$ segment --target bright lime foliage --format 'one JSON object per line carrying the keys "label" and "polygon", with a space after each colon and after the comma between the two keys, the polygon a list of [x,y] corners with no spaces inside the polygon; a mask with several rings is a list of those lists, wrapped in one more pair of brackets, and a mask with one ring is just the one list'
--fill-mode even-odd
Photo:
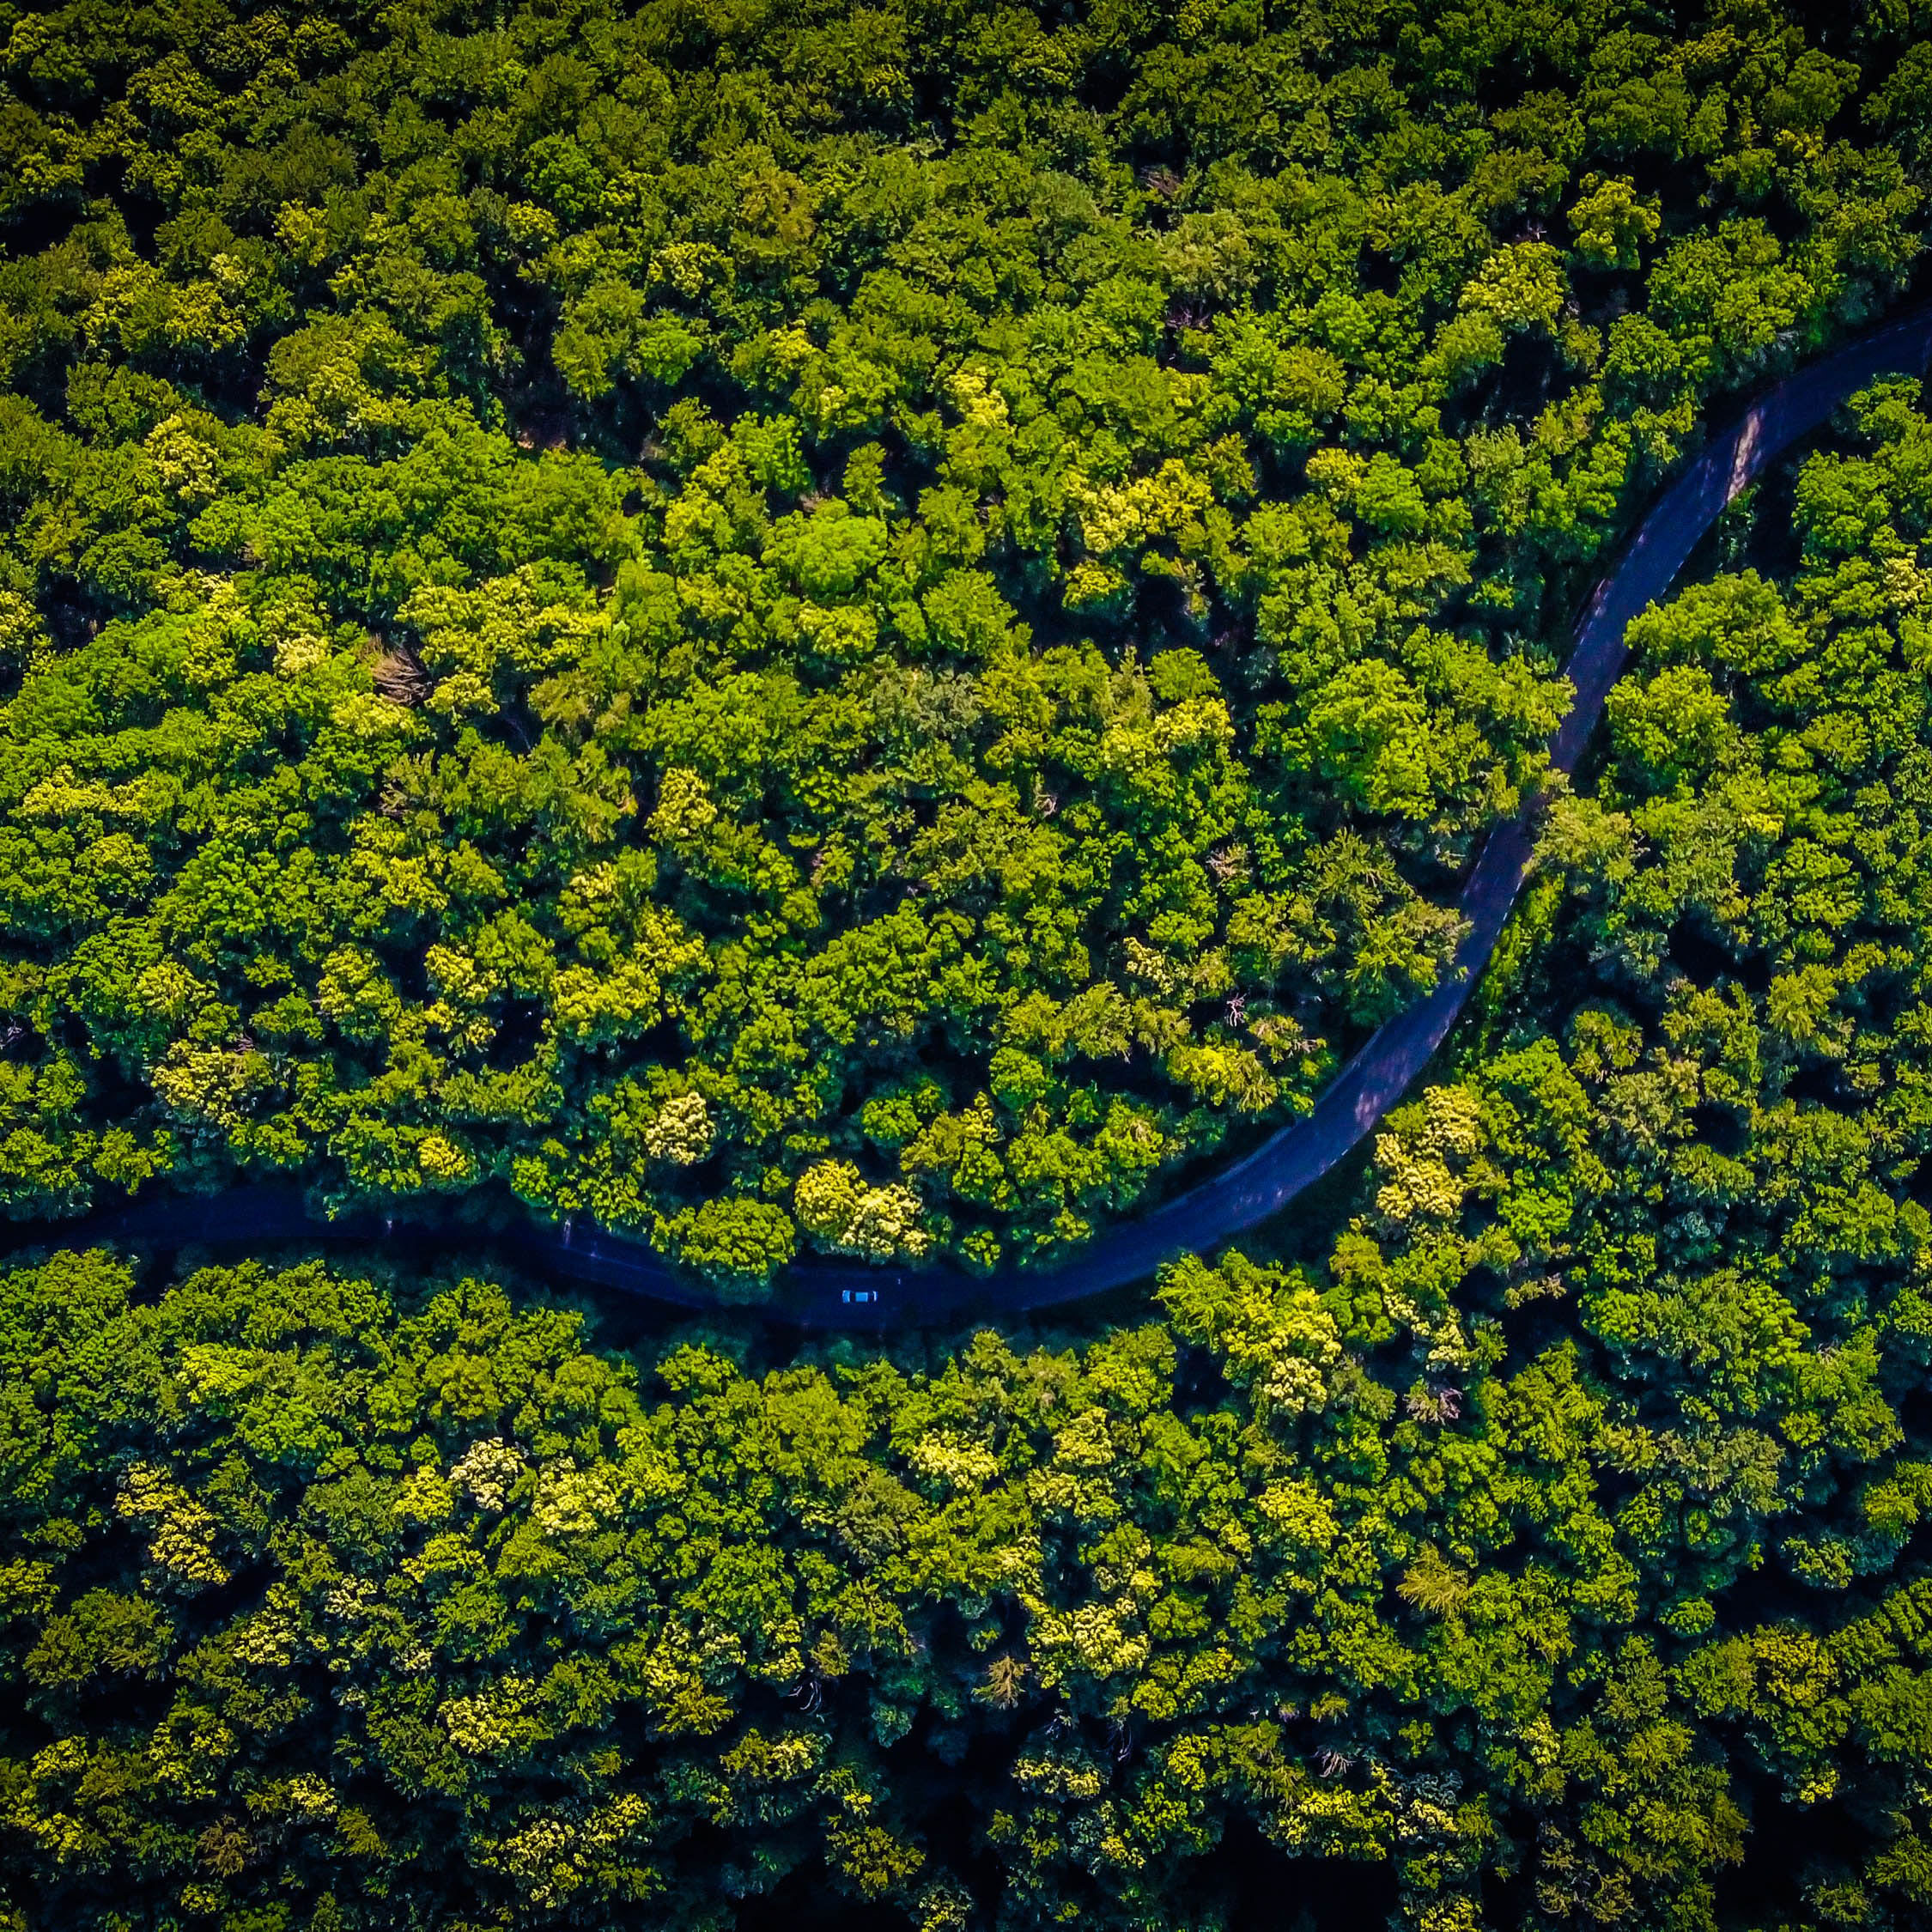
{"label": "bright lime foliage", "polygon": [[[1920,246],[1921,50],[1833,21],[1828,46],[1760,8],[1681,21],[1516,1],[1470,12],[982,7],[775,12],[677,4],[262,9],[0,8],[0,998],[9,1034],[0,1195],[15,1215],[70,1210],[142,1181],[292,1173],[340,1201],[509,1188],[545,1214],[590,1212],[744,1294],[796,1250],[1020,1260],[1077,1242],[1247,1124],[1304,1109],[1350,1038],[1431,984],[1453,943],[1452,870],[1534,783],[1566,695],[1549,649],[1590,562],[1691,435],[1701,406],[1874,313]],[[1685,683],[1651,692],[1634,736],[1681,761],[1722,721]]]}

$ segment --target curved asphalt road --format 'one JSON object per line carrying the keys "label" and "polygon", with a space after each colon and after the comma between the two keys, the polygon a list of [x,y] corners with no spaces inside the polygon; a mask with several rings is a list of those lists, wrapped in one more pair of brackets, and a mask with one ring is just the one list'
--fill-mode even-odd
{"label": "curved asphalt road", "polygon": [[[1160,1264],[1182,1252],[1206,1250],[1269,1218],[1350,1153],[1414,1082],[1461,1012],[1497,942],[1528,868],[1534,838],[1528,814],[1489,838],[1459,901],[1469,928],[1451,971],[1429,996],[1381,1028],[1364,1043],[1310,1112],[1228,1167],[1138,1220],[1112,1224],[1062,1266],[974,1277],[951,1267],[912,1268],[805,1262],[784,1270],[760,1312],[798,1327],[875,1329],[949,1322],[1076,1301],[1150,1277]],[[1932,305],[1879,328],[1768,390],[1729,431],[1712,441],[1651,510],[1583,613],[1568,668],[1577,696],[1550,749],[1555,768],[1572,773],[1624,664],[1627,623],[1667,590],[1694,547],[1730,499],[1779,453],[1822,425],[1841,402],[1880,374],[1923,371],[1932,353]],[[240,1186],[214,1197],[156,1197],[82,1221],[21,1230],[21,1239],[71,1243],[107,1239],[175,1245],[293,1239],[381,1240],[397,1224],[362,1216],[331,1222],[313,1217],[296,1190]],[[643,1245],[592,1225],[554,1227],[526,1221],[505,1231],[451,1224],[439,1232],[454,1243],[487,1239],[509,1247],[536,1268],[689,1308],[716,1309],[716,1298]]]}

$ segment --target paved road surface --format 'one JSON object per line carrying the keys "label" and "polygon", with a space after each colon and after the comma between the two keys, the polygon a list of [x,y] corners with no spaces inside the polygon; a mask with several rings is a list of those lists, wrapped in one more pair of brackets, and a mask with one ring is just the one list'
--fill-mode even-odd
{"label": "paved road surface", "polygon": [[[875,1329],[948,1322],[1072,1302],[1149,1278],[1161,1263],[1184,1251],[1207,1251],[1272,1216],[1348,1155],[1416,1080],[1462,1010],[1497,942],[1528,866],[1533,836],[1527,818],[1501,828],[1488,839],[1459,902],[1469,927],[1451,971],[1429,996],[1376,1031],[1347,1063],[1310,1112],[1233,1163],[1140,1218],[1112,1224],[1065,1264],[1048,1269],[1008,1269],[982,1279],[948,1267],[894,1267],[805,1262],[783,1272],[766,1307],[771,1317],[801,1327]],[[1768,390],[1728,433],[1714,440],[1649,512],[1582,615],[1568,670],[1577,697],[1550,747],[1554,766],[1572,773],[1625,663],[1628,623],[1666,592],[1697,544],[1729,500],[1777,455],[1824,423],[1839,404],[1880,374],[1923,370],[1932,352],[1932,306],[1882,326]],[[402,1223],[366,1218],[331,1223],[311,1217],[296,1190],[242,1186],[213,1197],[158,1196],[85,1221],[20,1229],[20,1240],[259,1242],[284,1239],[380,1240]],[[695,1309],[716,1306],[714,1297],[644,1246],[586,1223],[559,1227],[528,1222],[492,1237],[540,1270]]]}

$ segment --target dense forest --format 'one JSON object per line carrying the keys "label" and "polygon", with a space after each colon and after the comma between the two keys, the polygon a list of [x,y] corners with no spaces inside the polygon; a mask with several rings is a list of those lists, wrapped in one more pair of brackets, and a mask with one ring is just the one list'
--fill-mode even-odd
{"label": "dense forest", "polygon": [[[27,1927],[727,1926],[762,1898],[781,1918],[922,1928],[1397,1923],[1432,1932],[1571,1926],[1909,1931],[1932,1915],[1932,1584],[1921,1519],[1932,1512],[1932,1221],[1920,1172],[1932,1148],[1925,962],[1932,954],[1932,419],[1903,381],[1862,396],[1838,437],[1739,504],[1700,580],[1638,625],[1594,791],[1552,811],[1536,887],[1456,1066],[1388,1121],[1340,1227],[1314,1251],[1176,1264],[1145,1317],[1090,1335],[758,1360],[729,1327],[598,1353],[579,1311],[461,1272],[252,1263],[147,1278],[108,1253],[64,1254],[0,1279],[0,1566],[9,1717],[0,1734],[0,1860]],[[1337,1861],[1364,1872],[1340,1916],[1294,1919]]]}
{"label": "dense forest", "polygon": [[1534,789],[1568,693],[1556,665],[1574,593],[1717,401],[1881,311],[1922,246],[1927,48],[1882,10],[1826,44],[1773,8],[1345,8],[770,9],[683,4],[138,9],[104,3],[2,9],[0,328],[0,1000],[8,1036],[0,1199],[18,1217],[71,1211],[143,1182],[293,1173],[333,1203],[497,1193],[639,1233],[731,1294],[750,1294],[799,1249],[996,1264],[1064,1251],[1186,1167],[1307,1105],[1352,1039],[1433,981],[1458,934],[1451,890],[1475,838]]}
{"label": "dense forest", "polygon": [[[1675,594],[1631,627],[1631,664],[1573,784],[1547,770],[1577,605],[1673,468],[1744,394],[1910,299],[1932,212],[1932,16],[1920,0],[1797,5],[915,0],[437,0],[0,5],[0,1199],[27,1250],[0,1264],[0,1932],[432,1932],[647,1924],[675,1932],[1913,1932],[1932,1923],[1932,394],[1885,378],[1728,508]],[[1280,1222],[1054,1330],[801,1343],[738,1309],[801,1251],[1000,1265],[1053,1257],[1305,1109],[1362,1034],[1436,981],[1458,937],[1455,891],[1485,831],[1533,805],[1536,869],[1462,1027],[1363,1161]],[[434,1249],[160,1255],[60,1243],[61,1222],[118,1199],[281,1176],[332,1207],[444,1203],[471,1231]],[[715,1316],[677,1327],[566,1300],[489,1249],[484,1215],[510,1201],[635,1232],[719,1291]]]}

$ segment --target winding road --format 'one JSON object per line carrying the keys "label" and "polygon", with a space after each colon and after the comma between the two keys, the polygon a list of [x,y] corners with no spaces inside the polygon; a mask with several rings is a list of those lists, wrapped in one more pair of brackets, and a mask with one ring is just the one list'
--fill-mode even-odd
{"label": "winding road", "polygon": [[[791,1327],[867,1330],[949,1323],[1073,1302],[1145,1279],[1178,1253],[1207,1250],[1271,1217],[1347,1156],[1417,1079],[1463,1009],[1498,939],[1529,865],[1534,836],[1528,812],[1488,839],[1459,899],[1468,928],[1452,969],[1431,994],[1370,1036],[1309,1113],[1220,1171],[1139,1218],[1113,1224],[1060,1266],[974,1276],[958,1269],[801,1262],[781,1273],[759,1313]],[[1932,355],[1932,304],[1879,327],[1765,392],[1728,432],[1714,439],[1653,507],[1583,611],[1568,668],[1576,699],[1550,746],[1553,766],[1573,773],[1625,659],[1628,623],[1667,591],[1698,543],[1728,501],[1780,453],[1821,426],[1844,400],[1880,374],[1924,371]],[[416,1224],[404,1218],[317,1218],[295,1190],[246,1185],[210,1197],[157,1196],[76,1222],[33,1224],[11,1231],[10,1245],[111,1241],[173,1246],[295,1240],[380,1241]],[[526,1220],[503,1230],[453,1225],[429,1231],[460,1243],[488,1240],[538,1270],[679,1306],[714,1309],[717,1298],[645,1246],[589,1224],[546,1225]]]}

